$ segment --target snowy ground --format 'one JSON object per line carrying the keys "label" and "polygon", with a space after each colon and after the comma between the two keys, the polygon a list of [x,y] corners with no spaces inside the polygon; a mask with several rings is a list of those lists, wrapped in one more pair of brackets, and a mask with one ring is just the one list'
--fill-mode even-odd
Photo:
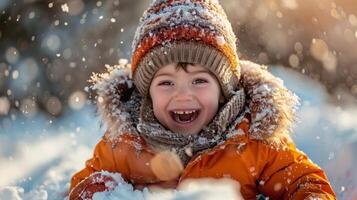
{"label": "snowy ground", "polygon": [[[0,199],[8,199],[12,200],[23,199],[64,199],[71,175],[83,167],[84,161],[90,157],[94,146],[101,136],[104,130],[100,126],[99,119],[95,117],[95,109],[89,105],[78,111],[67,110],[62,118],[51,121],[46,116],[38,115],[33,118],[27,118],[20,115],[0,119]],[[294,91],[302,100],[299,116],[300,121],[295,128],[294,140],[296,141],[298,148],[306,152],[312,160],[325,169],[340,199],[354,199],[357,195],[357,175],[352,169],[357,163],[357,159],[354,155],[357,149],[357,125],[355,121],[357,117],[357,105],[340,108],[329,104],[327,95],[324,88],[320,84],[292,71],[281,68],[274,68],[272,72],[284,80],[287,87]],[[211,190],[209,184],[205,187],[199,187],[193,182],[189,188],[183,188],[179,191],[165,191],[158,194],[154,194],[147,191],[142,192],[134,191],[127,184],[124,190],[117,187],[116,195],[130,195],[131,199],[137,197],[136,199],[154,199],[159,197],[163,199],[200,199]],[[227,187],[222,189],[215,187],[218,195],[224,195],[228,200],[232,194]],[[97,199],[113,199],[109,196],[114,194],[98,194]]]}

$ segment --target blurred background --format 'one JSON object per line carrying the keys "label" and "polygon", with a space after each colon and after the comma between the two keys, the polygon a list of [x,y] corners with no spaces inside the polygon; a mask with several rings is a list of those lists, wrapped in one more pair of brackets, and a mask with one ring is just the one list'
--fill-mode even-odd
{"label": "blurred background", "polygon": [[[237,44],[240,58],[271,66],[273,73],[281,76],[290,88],[302,98],[302,108],[299,114],[303,125],[297,125],[295,136],[298,146],[312,156],[313,160],[324,167],[332,177],[335,189],[342,198],[345,190],[356,191],[356,175],[351,166],[357,161],[353,154],[356,149],[357,121],[357,2],[350,0],[263,0],[220,0],[238,37]],[[12,151],[6,151],[5,146],[17,142],[10,139],[8,135],[14,134],[14,126],[18,132],[27,132],[34,127],[30,125],[19,128],[20,123],[40,121],[39,116],[49,128],[53,122],[62,121],[61,127],[69,127],[76,134],[79,126],[73,124],[76,119],[66,120],[70,115],[66,112],[84,112],[86,116],[94,114],[83,110],[95,107],[90,101],[91,95],[87,92],[88,80],[92,72],[101,72],[105,70],[104,64],[115,65],[123,58],[130,60],[131,52],[131,42],[139,19],[144,9],[153,1],[149,0],[18,0],[0,0],[0,136],[3,140],[0,149],[1,157],[8,158]],[[342,172],[338,167],[342,164],[347,165]],[[94,117],[82,123],[93,123]],[[322,147],[316,146],[316,142],[324,143]],[[37,122],[38,127],[44,126]],[[35,133],[31,135],[37,137]]]}

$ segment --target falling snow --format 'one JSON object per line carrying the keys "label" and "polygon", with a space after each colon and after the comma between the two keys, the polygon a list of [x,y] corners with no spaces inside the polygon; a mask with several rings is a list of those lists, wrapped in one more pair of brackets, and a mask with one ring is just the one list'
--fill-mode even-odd
{"label": "falling snow", "polygon": [[[29,0],[22,3],[5,0],[0,2],[1,20],[0,40],[5,41],[0,62],[0,199],[64,199],[71,175],[83,167],[85,160],[91,156],[93,147],[104,133],[89,101],[92,92],[91,88],[84,89],[92,71],[102,72],[106,63],[123,66],[130,65],[129,61],[120,57],[130,58],[130,46],[134,29],[138,25],[139,11],[149,4],[149,1],[96,1],[92,5],[84,0],[73,0],[65,2],[49,1],[41,6],[37,6],[38,1]],[[311,159],[325,169],[339,198],[344,200],[353,199],[357,193],[356,160],[355,156],[357,128],[355,124],[357,110],[356,103],[357,88],[355,68],[357,45],[357,17],[354,2],[312,1],[282,0],[278,3],[236,0],[238,1],[220,1],[225,9],[239,39],[237,45],[242,57],[252,59],[262,63],[283,63],[286,68],[270,67],[301,99],[301,103],[296,127],[292,127],[293,137],[298,147],[307,152]],[[99,199],[106,199],[105,195],[137,196],[139,200],[146,195],[155,199],[175,198],[211,192],[212,188],[204,190],[199,183],[196,191],[168,191],[164,194],[134,191],[129,184],[123,183],[123,187],[102,195]],[[204,17],[215,18],[198,7],[189,11],[190,5],[181,9],[184,19],[197,18],[201,12]],[[272,113],[263,109],[255,116],[255,125],[251,130],[256,132],[256,138],[260,138],[259,127],[264,125],[264,120]],[[268,90],[273,86],[268,84],[250,94],[260,98],[260,102],[268,107],[273,101],[265,101]],[[160,16],[148,13],[147,18],[160,19],[158,23],[165,23],[167,9],[163,9]],[[216,43],[221,46],[229,42],[223,36],[216,36]],[[227,138],[243,135],[241,129],[228,133]],[[288,99],[273,99],[279,102],[284,101],[297,102],[291,95]],[[238,154],[244,149],[245,143],[236,146]],[[222,27],[228,26],[219,19],[212,19]],[[99,96],[96,100],[100,105],[107,100]],[[298,14],[302,12],[311,17],[306,20]],[[280,183],[274,186],[275,191],[283,189]],[[177,25],[177,19],[169,21],[173,26]],[[188,149],[184,152],[188,155],[192,154],[192,149]],[[129,87],[133,86],[131,81],[125,80]],[[123,10],[122,4],[127,8],[130,12]],[[285,71],[290,67],[297,71]],[[325,86],[314,80],[321,80]],[[223,192],[215,195],[223,195],[228,192]],[[281,85],[278,81],[272,85]],[[274,133],[268,129],[269,135]],[[262,179],[259,184],[264,185]]]}
{"label": "falling snow", "polygon": [[67,4],[65,3],[66,4],[62,4],[61,7],[62,11],[68,13],[69,12],[69,8]]}

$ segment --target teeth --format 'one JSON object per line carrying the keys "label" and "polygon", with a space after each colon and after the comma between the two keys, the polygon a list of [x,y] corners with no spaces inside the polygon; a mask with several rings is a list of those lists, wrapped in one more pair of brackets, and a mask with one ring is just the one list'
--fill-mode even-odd
{"label": "teeth", "polygon": [[196,112],[195,110],[190,110],[192,111],[172,111],[176,114],[190,114]]}
{"label": "teeth", "polygon": [[199,114],[199,110],[182,110],[178,111],[171,111],[173,120],[178,123],[181,124],[187,124],[192,122],[197,119]]}

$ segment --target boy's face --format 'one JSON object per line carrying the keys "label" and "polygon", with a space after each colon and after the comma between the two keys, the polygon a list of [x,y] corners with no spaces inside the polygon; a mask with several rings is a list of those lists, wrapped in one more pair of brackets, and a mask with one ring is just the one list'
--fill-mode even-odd
{"label": "boy's face", "polygon": [[167,128],[174,132],[182,134],[198,134],[204,126],[206,126],[213,118],[218,110],[220,100],[225,100],[221,94],[219,83],[213,75],[205,68],[200,65],[187,65],[187,73],[184,69],[176,67],[177,63],[174,63],[164,66],[157,71],[150,85],[150,94],[153,104],[153,109],[155,117]]}

